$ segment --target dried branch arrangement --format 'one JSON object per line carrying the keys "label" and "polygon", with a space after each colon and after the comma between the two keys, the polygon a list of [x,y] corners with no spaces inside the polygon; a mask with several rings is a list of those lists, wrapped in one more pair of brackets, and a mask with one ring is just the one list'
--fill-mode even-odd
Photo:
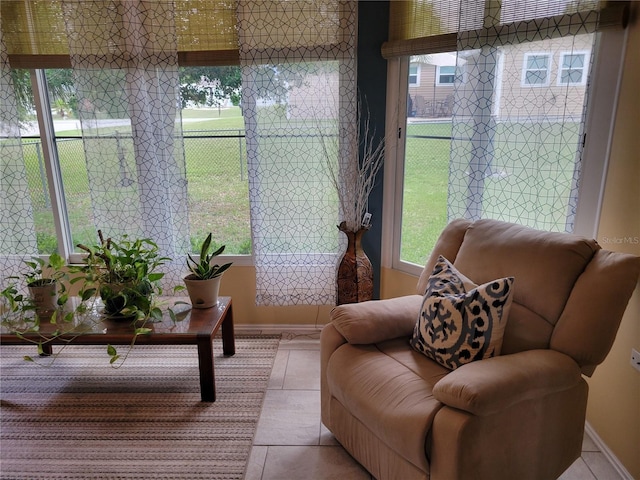
{"label": "dried branch arrangement", "polygon": [[[376,128],[371,129],[370,116],[368,110],[364,113],[359,102],[356,126],[361,124],[361,115],[365,114],[364,123],[361,129],[355,128],[355,145],[362,148],[362,158],[358,161],[358,150],[354,149],[352,156],[341,154],[338,136],[326,135],[321,133],[320,138],[327,162],[329,175],[338,195],[340,210],[343,221],[340,227],[341,230],[355,232],[364,227],[369,226],[367,221],[363,226],[363,219],[368,210],[368,199],[375,185],[376,176],[384,161],[385,149],[385,139],[376,141]],[[332,161],[337,152],[338,158],[338,163]]]}

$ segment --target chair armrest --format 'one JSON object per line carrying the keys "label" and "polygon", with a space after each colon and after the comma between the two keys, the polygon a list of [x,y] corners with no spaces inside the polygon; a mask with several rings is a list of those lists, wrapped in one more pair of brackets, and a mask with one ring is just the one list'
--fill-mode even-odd
{"label": "chair armrest", "polygon": [[446,405],[480,416],[486,416],[496,413],[520,402],[542,397],[546,395],[568,389],[578,384],[581,379],[581,372],[579,366],[571,357],[553,350],[530,350],[469,363],[451,372],[434,386],[433,393],[435,398]]}
{"label": "chair armrest", "polygon": [[334,308],[330,315],[330,320],[341,335],[351,344],[371,344],[390,339],[411,335],[417,321],[422,302],[422,295],[410,295],[391,299],[369,301],[360,303],[340,305]]}

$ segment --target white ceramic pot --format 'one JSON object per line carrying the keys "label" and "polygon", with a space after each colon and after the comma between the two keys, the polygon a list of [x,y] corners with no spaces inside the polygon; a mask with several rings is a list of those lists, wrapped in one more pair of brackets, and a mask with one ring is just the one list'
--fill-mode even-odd
{"label": "white ceramic pot", "polygon": [[194,275],[190,274],[183,279],[185,283],[193,308],[201,309],[213,307],[218,304],[218,298],[220,282],[222,275],[210,279],[204,280],[196,279]]}
{"label": "white ceramic pot", "polygon": [[37,284],[33,284],[28,286],[29,293],[35,305],[36,314],[41,315],[46,315],[51,313],[56,310],[58,297],[57,292],[57,284],[53,281],[49,282],[41,282]]}

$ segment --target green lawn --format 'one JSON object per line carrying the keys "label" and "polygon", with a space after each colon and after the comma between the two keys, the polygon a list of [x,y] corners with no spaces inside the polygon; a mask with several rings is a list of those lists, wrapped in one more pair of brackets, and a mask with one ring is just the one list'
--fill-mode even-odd
{"label": "green lawn", "polygon": [[[564,230],[574,169],[576,144],[579,136],[579,124],[526,123],[502,123],[497,125],[494,137],[494,154],[490,174],[483,180],[482,217],[513,221],[536,228],[559,231]],[[447,223],[447,208],[448,194],[464,199],[467,191],[469,166],[461,162],[457,165],[450,164],[451,141],[446,139],[426,139],[419,136],[451,137],[451,123],[408,124],[407,136],[403,201],[401,259],[423,266],[440,233]],[[471,137],[471,132],[464,132],[460,126],[456,129],[455,158],[468,158],[472,143],[462,139]],[[449,193],[449,183],[456,184]],[[455,181],[450,178],[453,172]]]}
{"label": "green lawn", "polygon": [[426,136],[449,137],[451,133],[451,123],[408,124],[405,157],[405,177],[403,194],[402,237],[400,258],[403,260],[423,266],[438,237],[447,222],[447,192],[450,140],[414,138],[413,136]]}
{"label": "green lawn", "polygon": [[[214,233],[214,242],[227,245],[226,253],[247,254],[251,250],[247,175],[246,170],[246,150],[243,138],[189,138],[190,135],[211,134],[212,129],[221,134],[244,134],[244,121],[239,108],[216,110],[200,109],[183,111],[184,131],[188,132],[184,140],[189,199],[191,243],[195,248],[210,231]],[[96,234],[93,228],[90,193],[82,141],[73,139],[59,139],[58,145],[65,195],[74,243],[96,243]],[[56,249],[56,239],[51,210],[48,204],[45,177],[39,146],[32,140],[25,140],[24,152],[29,186],[32,198],[39,248],[42,253],[50,253]],[[108,160],[114,162],[113,168],[105,168],[106,174],[115,176],[114,184],[127,175],[131,176],[135,170],[131,141],[125,138],[125,127],[114,127],[99,130],[101,135],[111,135],[117,131],[121,133],[120,148],[113,138],[101,139],[99,148]],[[136,202],[134,187],[122,187],[116,196],[114,192],[104,192],[121,202]],[[72,136],[81,134],[78,130],[57,131],[59,136]],[[125,165],[118,163],[118,152],[124,152]]]}
{"label": "green lawn", "polygon": [[[218,133],[233,134],[244,131],[244,123],[239,107],[221,110],[184,110],[183,115],[185,137],[184,141],[188,187],[191,242],[195,246],[211,231],[217,244],[227,244],[227,253],[236,254],[250,253],[251,245],[245,141],[241,138],[190,138],[214,130]],[[424,264],[447,220],[447,200],[450,178],[451,123],[408,124],[403,202],[401,259],[420,265]],[[500,209],[516,213],[526,219],[537,199],[548,195],[550,201],[536,209],[553,216],[555,224],[563,226],[568,195],[573,171],[573,158],[570,147],[561,148],[560,152],[527,149],[527,144],[518,146],[520,159],[514,158],[511,143],[516,143],[530,133],[531,125],[510,124],[508,129],[499,125],[496,135],[495,154],[492,166],[495,171],[507,171],[509,176],[485,178],[483,206],[493,218],[500,218]],[[82,141],[78,139],[58,141],[66,197],[74,242],[95,242],[87,176]],[[44,254],[53,251],[56,245],[50,206],[46,203],[36,147],[26,140],[24,151],[40,249]],[[322,158],[321,144],[316,138],[308,137],[291,149],[263,141],[260,148],[278,156],[280,166],[289,172],[298,171],[297,175],[319,178],[325,175],[323,162],[311,160]],[[274,236],[272,243],[286,250],[287,228],[279,225],[290,225],[294,229],[300,214],[297,198],[310,193],[290,182],[270,192],[278,201],[278,219],[271,230]],[[333,241],[336,235],[328,221],[325,232],[309,232],[309,251],[315,248],[312,238],[321,238],[320,242]],[[126,170],[136,172],[130,140],[122,138],[120,148],[126,151]],[[323,210],[330,210],[337,200],[330,195],[319,200],[318,212],[302,212],[306,215],[322,216]],[[115,139],[105,139],[103,148],[111,159],[119,158]],[[556,137],[577,138],[577,130],[566,128]],[[122,176],[122,170],[115,160],[109,174]],[[462,150],[468,147],[462,142]],[[72,135],[77,132],[63,132]]]}

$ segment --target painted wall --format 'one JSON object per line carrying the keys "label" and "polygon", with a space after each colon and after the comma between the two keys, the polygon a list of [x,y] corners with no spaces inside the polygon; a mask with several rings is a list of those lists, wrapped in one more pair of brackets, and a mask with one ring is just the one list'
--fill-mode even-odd
{"label": "painted wall", "polygon": [[[640,5],[635,5],[635,21],[629,26],[628,39],[623,71],[622,82],[614,128],[614,135],[606,181],[600,222],[597,237],[598,242],[606,249],[640,255],[640,142],[638,113],[640,109],[640,29]],[[636,290],[628,306],[615,342],[608,357],[589,380],[590,393],[586,419],[599,436],[634,478],[640,479],[640,373],[630,366],[631,348],[640,351],[640,285]]]}
{"label": "painted wall", "polygon": [[292,325],[310,327],[327,323],[331,305],[324,305],[320,306],[312,305],[288,306],[284,307],[272,306],[256,306],[255,302],[256,292],[256,281],[255,266],[241,266],[233,265],[224,275],[220,288],[220,295],[232,296],[234,311],[234,322],[237,326],[248,325]]}

